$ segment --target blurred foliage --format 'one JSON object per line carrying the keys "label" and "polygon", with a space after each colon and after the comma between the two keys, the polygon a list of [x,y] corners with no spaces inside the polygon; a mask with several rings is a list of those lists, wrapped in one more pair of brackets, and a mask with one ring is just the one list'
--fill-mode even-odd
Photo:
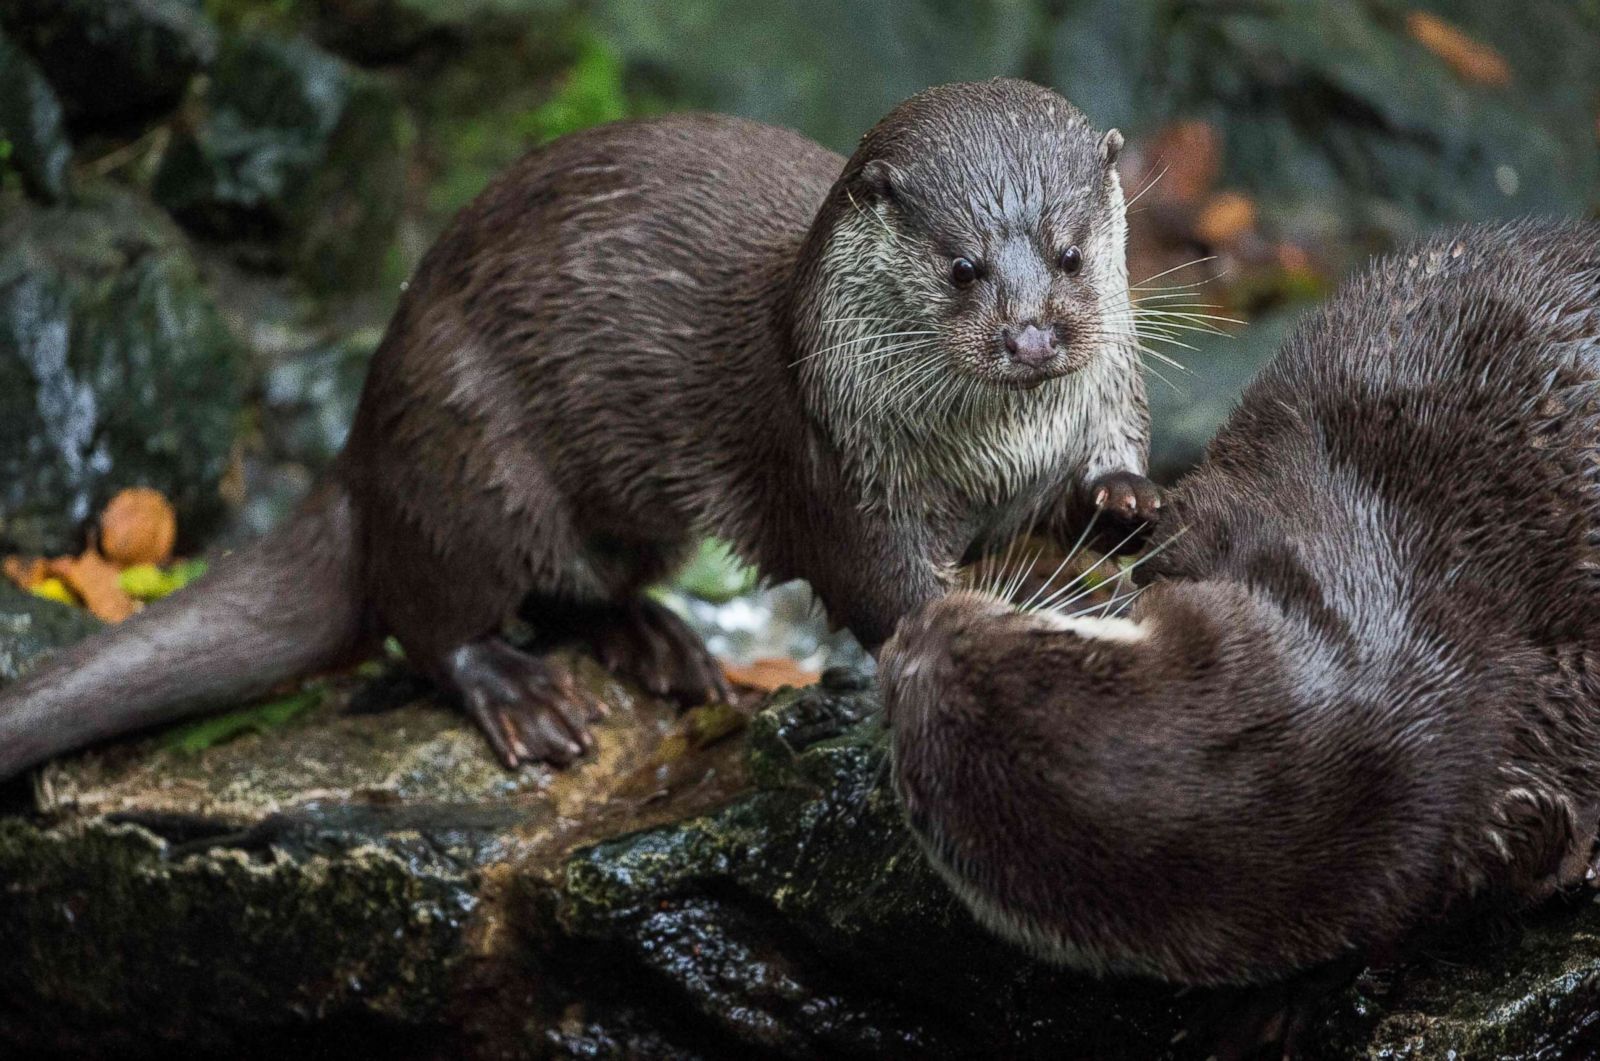
{"label": "blurred foliage", "polygon": [[723,603],[749,591],[757,582],[757,571],[740,560],[727,543],[716,539],[706,539],[699,544],[695,553],[675,579],[675,584],[689,594],[712,603]]}
{"label": "blurred foliage", "polygon": [[568,65],[554,81],[520,75],[529,57],[522,48],[493,49],[485,57],[494,69],[506,69],[506,87],[485,98],[482,68],[448,73],[437,87],[428,130],[439,169],[428,194],[428,206],[439,215],[453,212],[477,194],[492,178],[532,146],[569,132],[626,116],[631,111],[623,86],[623,65],[617,52],[598,35],[577,27],[553,43],[558,57]]}
{"label": "blurred foliage", "polygon": [[321,705],[326,695],[326,688],[316,684],[305,691],[242,710],[198,721],[173,729],[160,739],[159,746],[186,755],[193,755],[247,733],[267,734]]}

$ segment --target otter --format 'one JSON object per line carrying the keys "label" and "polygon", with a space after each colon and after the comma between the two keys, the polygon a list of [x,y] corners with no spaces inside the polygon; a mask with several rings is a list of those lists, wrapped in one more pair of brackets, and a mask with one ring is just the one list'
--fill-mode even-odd
{"label": "otter", "polygon": [[518,607],[540,632],[580,636],[616,671],[687,703],[726,693],[721,672],[696,635],[641,590],[673,569],[698,534],[719,535],[772,579],[806,578],[833,618],[875,649],[905,613],[949,588],[957,562],[1037,515],[1046,529],[1080,525],[1095,506],[1137,523],[1153,519],[1160,497],[1143,476],[1149,427],[1124,257],[1124,199],[1115,166],[1122,136],[1098,131],[1059,94],[1019,80],[934,87],[902,103],[866,135],[848,161],[794,133],[736,118],[695,114],[610,124],[560,138],[524,157],[461,212],[421,261],[374,356],[346,447],[304,505],[276,533],[224,559],[195,587],[48,661],[0,693],[0,778],[69,748],[263,693],[286,680],[341,665],[393,634],[411,662],[471,715],[508,768],[539,760],[567,764],[591,746],[592,711],[545,660],[505,640],[501,625]]}
{"label": "otter", "polygon": [[892,776],[910,826],[935,865],[984,925],[1052,960],[1098,974],[1133,974],[1193,985],[1263,985],[1385,957],[1461,918],[1537,902],[1590,876],[1600,808],[1600,223],[1527,221],[1471,227],[1378,262],[1305,320],[1244,394],[1198,467],[1171,489],[1136,600],[1100,615],[1020,608],[986,593],[956,591],[911,613],[880,655],[881,686],[892,733]]}

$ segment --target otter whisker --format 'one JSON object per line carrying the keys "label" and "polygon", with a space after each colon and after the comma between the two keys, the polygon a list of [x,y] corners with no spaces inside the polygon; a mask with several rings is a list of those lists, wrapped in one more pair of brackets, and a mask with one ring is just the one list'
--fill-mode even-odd
{"label": "otter whisker", "polygon": [[1143,290],[1152,280],[1157,280],[1184,269],[1199,265],[1215,260],[1218,255],[1209,255],[1182,263],[1145,278],[1130,286],[1130,290]]}
{"label": "otter whisker", "polygon": [[[852,426],[858,428],[881,412],[896,409],[905,396],[914,392],[919,385],[943,367],[939,358],[928,358],[917,363],[900,380],[891,380],[888,384]],[[892,371],[900,367],[898,363],[890,369],[884,371]]]}
{"label": "otter whisker", "polygon": [[[1084,581],[1093,569],[1091,568],[1035,605],[1031,610],[1056,610],[1063,605],[1061,601],[1062,596],[1069,591],[1080,581]],[[1133,540],[1148,527],[1148,522],[1142,522],[1108,551],[1107,556],[1115,555],[1121,548]],[[1070,603],[1094,591],[1100,586],[1097,584],[1089,586],[1065,603]]]}
{"label": "otter whisker", "polygon": [[[1135,562],[1123,569],[1116,577],[1121,578],[1126,577],[1131,578],[1133,572],[1168,549],[1183,536],[1187,528],[1180,529],[1154,549],[1138,558]],[[1041,609],[1046,607],[1059,613],[1071,604],[1092,592],[1096,587],[1092,587],[1065,601],[1059,601],[1052,605],[1042,605]],[[1147,524],[1143,524],[1132,533],[1139,534]]]}
{"label": "otter whisker", "polygon": [[790,363],[790,367],[811,359],[839,349],[879,340],[906,336],[927,335],[938,335],[937,331],[933,329],[916,329],[896,332],[878,333],[864,336],[860,336],[833,344]]}
{"label": "otter whisker", "polygon": [[[1072,547],[1057,566],[1028,600],[1017,607],[1021,610],[1026,611],[1030,610],[1039,597],[1045,593],[1063,569],[1077,557],[1087,541],[1102,511],[1097,507]],[[1073,581],[1086,576],[1087,572],[1077,577]]]}
{"label": "otter whisker", "polygon": [[1160,170],[1146,181],[1143,187],[1137,191],[1135,195],[1124,204],[1124,211],[1128,212],[1140,199],[1151,191],[1164,177],[1170,169],[1170,164],[1163,164]]}

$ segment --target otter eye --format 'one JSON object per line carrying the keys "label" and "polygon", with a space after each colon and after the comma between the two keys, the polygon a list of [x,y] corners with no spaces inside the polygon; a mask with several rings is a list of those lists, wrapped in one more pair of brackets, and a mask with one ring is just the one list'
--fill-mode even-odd
{"label": "otter eye", "polygon": [[977,268],[972,261],[964,257],[958,257],[951,263],[951,280],[958,286],[965,286],[973,282],[977,277]]}
{"label": "otter eye", "polygon": [[1069,275],[1078,273],[1081,269],[1083,264],[1083,256],[1081,250],[1076,246],[1072,246],[1063,251],[1060,255],[1058,261],[1059,267]]}

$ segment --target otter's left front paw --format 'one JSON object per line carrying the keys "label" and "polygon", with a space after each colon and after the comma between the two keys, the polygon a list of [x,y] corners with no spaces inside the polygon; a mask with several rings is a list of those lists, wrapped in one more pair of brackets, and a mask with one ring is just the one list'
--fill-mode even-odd
{"label": "otter's left front paw", "polygon": [[1147,478],[1132,472],[1120,471],[1102,476],[1090,483],[1087,489],[1089,499],[1094,508],[1125,523],[1154,523],[1158,520],[1162,502],[1159,488]]}

